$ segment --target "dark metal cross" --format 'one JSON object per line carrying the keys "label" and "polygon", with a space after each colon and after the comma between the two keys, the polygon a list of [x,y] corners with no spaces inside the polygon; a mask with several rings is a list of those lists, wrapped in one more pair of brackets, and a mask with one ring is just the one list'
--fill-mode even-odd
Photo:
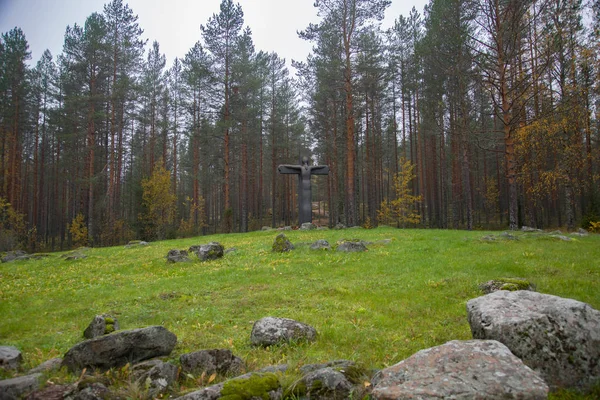
{"label": "dark metal cross", "polygon": [[281,174],[294,174],[298,175],[298,199],[299,211],[299,225],[308,222],[312,222],[312,200],[311,177],[313,175],[328,175],[329,171],[329,166],[310,166],[308,163],[309,159],[306,156],[302,158],[302,165],[278,165],[278,172]]}

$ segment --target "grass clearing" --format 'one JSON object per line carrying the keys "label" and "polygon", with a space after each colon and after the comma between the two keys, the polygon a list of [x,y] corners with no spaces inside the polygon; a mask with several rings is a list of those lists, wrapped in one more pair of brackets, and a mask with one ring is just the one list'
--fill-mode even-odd
{"label": "grass clearing", "polygon": [[[442,230],[404,230],[382,227],[371,230],[361,229],[284,232],[297,247],[292,253],[273,254],[270,247],[279,231],[264,231],[241,234],[218,235],[152,243],[147,247],[128,248],[120,247],[89,249],[85,259],[67,261],[54,254],[48,258],[0,264],[0,345],[16,345],[23,353],[26,369],[63,353],[82,339],[83,331],[96,314],[109,313],[117,316],[122,330],[162,324],[178,336],[178,343],[171,357],[176,363],[180,354],[201,349],[227,348],[246,361],[249,370],[284,362],[297,366],[343,358],[356,361],[369,368],[382,368],[394,364],[420,350],[456,339],[470,339],[471,335],[466,316],[466,301],[481,295],[477,284],[502,277],[528,278],[540,292],[581,300],[600,310],[600,234],[574,238],[568,242],[537,234],[515,233],[519,240],[504,240],[495,233]],[[266,316],[288,317],[313,325],[319,334],[317,342],[265,348],[250,347],[250,332],[254,321]],[[199,262],[194,255],[189,263],[166,264],[165,257],[169,249],[182,249],[214,240],[236,250],[218,261]],[[366,253],[344,253],[309,250],[309,244],[318,239],[326,239],[332,244],[343,238],[376,242],[391,238],[388,244],[372,244]],[[488,242],[481,238],[493,234],[498,240]]]}

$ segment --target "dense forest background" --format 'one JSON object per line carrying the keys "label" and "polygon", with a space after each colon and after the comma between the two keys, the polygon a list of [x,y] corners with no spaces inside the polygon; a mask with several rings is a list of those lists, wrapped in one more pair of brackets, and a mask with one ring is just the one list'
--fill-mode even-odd
{"label": "dense forest background", "polygon": [[315,0],[319,22],[298,33],[314,45],[308,60],[294,63],[295,77],[277,54],[255,50],[250,27],[244,27],[243,10],[230,0],[223,0],[218,11],[200,27],[199,40],[184,57],[168,65],[158,43],[147,44],[136,15],[123,0],[113,0],[87,18],[84,25],[67,26],[62,54],[54,56],[48,51],[30,67],[26,35],[18,26],[0,37],[0,248],[61,249],[75,245],[109,246],[137,238],[153,240],[215,232],[239,232],[293,224],[297,220],[296,177],[277,174],[277,164],[298,162],[302,155],[311,154],[314,163],[330,165],[330,176],[313,179],[314,219],[322,225],[387,225],[463,229],[574,226],[600,220],[600,1],[564,0],[431,0],[422,15],[415,9],[407,16],[398,16],[393,27],[383,32],[378,25],[390,0]]}

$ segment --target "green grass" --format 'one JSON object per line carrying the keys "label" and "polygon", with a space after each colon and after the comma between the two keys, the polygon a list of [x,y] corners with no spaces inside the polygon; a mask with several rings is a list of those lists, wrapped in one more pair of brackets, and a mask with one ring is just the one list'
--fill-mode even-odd
{"label": "green grass", "polygon": [[[517,277],[528,279],[536,285],[539,292],[581,300],[600,310],[600,235],[576,238],[569,242],[535,234],[516,233],[520,240],[482,241],[483,236],[498,233],[439,230],[400,230],[386,227],[370,230],[289,231],[284,233],[297,247],[292,253],[276,254],[270,250],[277,231],[210,236],[152,243],[148,246],[128,249],[121,247],[90,249],[86,259],[66,261],[56,255],[43,259],[0,264],[0,344],[17,346],[23,353],[26,367],[32,367],[46,359],[62,354],[82,339],[82,332],[96,314],[109,313],[117,316],[122,330],[160,324],[175,333],[179,340],[171,359],[177,360],[180,354],[201,349],[228,348],[246,361],[249,370],[284,362],[296,365],[329,361],[342,358],[354,360],[369,368],[380,368],[392,365],[420,350],[456,339],[470,339],[471,335],[466,316],[466,301],[481,295],[477,285],[494,278]],[[290,317],[314,326],[319,334],[318,341],[263,349],[250,347],[250,334],[253,322],[265,316]],[[182,249],[215,240],[238,250],[217,261],[184,263],[166,264],[165,257],[169,249]],[[310,250],[308,244],[318,239],[325,239],[333,244],[342,238],[372,241],[392,239],[391,243],[370,245],[366,253],[342,253]]]}

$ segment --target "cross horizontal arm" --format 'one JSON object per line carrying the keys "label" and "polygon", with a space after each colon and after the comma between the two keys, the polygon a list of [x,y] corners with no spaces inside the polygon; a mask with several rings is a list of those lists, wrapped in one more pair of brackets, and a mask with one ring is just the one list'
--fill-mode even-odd
{"label": "cross horizontal arm", "polygon": [[281,174],[300,174],[301,170],[301,166],[299,165],[279,165],[278,168],[278,172]]}
{"label": "cross horizontal arm", "polygon": [[329,173],[329,166],[314,166],[312,167],[311,168],[311,174],[314,175],[328,175]]}

